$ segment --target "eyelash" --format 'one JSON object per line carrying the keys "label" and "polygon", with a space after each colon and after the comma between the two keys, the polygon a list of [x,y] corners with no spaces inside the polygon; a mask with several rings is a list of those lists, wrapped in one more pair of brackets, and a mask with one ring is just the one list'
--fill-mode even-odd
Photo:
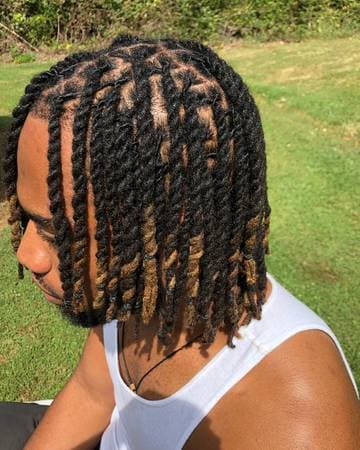
{"label": "eyelash", "polygon": [[44,240],[54,247],[56,247],[56,244],[55,237],[51,237],[45,234],[44,233],[41,229],[37,228],[38,233],[42,238]]}
{"label": "eyelash", "polygon": [[[44,233],[44,231],[36,224],[35,224],[37,231],[41,238],[48,243],[54,247],[56,247],[56,242],[54,237],[51,237]],[[29,218],[24,215],[22,215],[20,222],[21,224],[21,228],[23,233],[23,235],[25,231],[29,221]]]}
{"label": "eyelash", "polygon": [[20,220],[20,225],[23,233],[24,233],[27,225],[29,221],[29,220],[23,213]]}

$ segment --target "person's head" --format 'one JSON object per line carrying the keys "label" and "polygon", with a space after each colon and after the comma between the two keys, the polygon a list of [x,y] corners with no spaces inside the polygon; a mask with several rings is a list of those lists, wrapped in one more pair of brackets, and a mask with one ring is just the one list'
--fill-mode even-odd
{"label": "person's head", "polygon": [[[170,337],[180,310],[185,311],[186,327],[201,327],[204,342],[212,343],[217,329],[225,327],[229,335],[229,345],[238,326],[260,317],[266,286],[265,256],[267,252],[270,208],[267,200],[265,148],[260,117],[254,101],[242,79],[210,49],[196,42],[170,39],[153,40],[121,35],[109,48],[94,52],[71,55],[31,81],[14,112],[4,167],[13,246],[18,258],[20,274],[23,266],[31,271],[35,282],[53,296],[48,296],[73,323],[91,327],[116,318],[125,322],[131,314],[146,324],[155,314],[159,322],[158,336],[163,341]],[[50,219],[48,224],[39,222],[27,212]]]}

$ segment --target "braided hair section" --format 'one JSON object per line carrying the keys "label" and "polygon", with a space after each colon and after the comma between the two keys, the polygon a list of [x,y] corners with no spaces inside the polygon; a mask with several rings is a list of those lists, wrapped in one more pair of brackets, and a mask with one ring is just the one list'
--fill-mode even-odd
{"label": "braided hair section", "polygon": [[[14,252],[16,253],[18,249],[24,229],[22,225],[24,214],[18,202],[16,191],[17,169],[17,150],[19,138],[22,128],[29,112],[36,107],[38,99],[42,96],[44,92],[57,84],[60,79],[64,79],[72,75],[78,63],[82,61],[95,58],[96,54],[83,52],[75,54],[68,57],[54,65],[47,71],[33,77],[30,83],[26,86],[25,91],[18,104],[13,111],[12,116],[13,117],[8,135],[4,161],[3,160],[4,174],[4,182],[6,189],[6,198],[9,203],[9,215],[8,222],[11,228],[11,241]],[[19,263],[19,278],[23,278],[23,268]]]}
{"label": "braided hair section", "polygon": [[[201,342],[213,343],[218,329],[225,328],[230,346],[239,326],[261,317],[261,307],[265,299],[266,277],[265,255],[268,251],[270,206],[267,199],[265,146],[260,117],[254,101],[242,79],[210,49],[196,42],[167,39],[143,39],[126,35],[115,40],[110,47],[96,52],[73,55],[32,80],[14,114],[5,164],[7,196],[10,203],[13,247],[17,250],[22,236],[21,211],[16,198],[17,146],[22,127],[29,112],[47,117],[49,133],[48,159],[49,163],[48,190],[60,265],[59,269],[64,293],[62,309],[74,323],[89,327],[115,319],[125,321],[136,315],[135,334],[154,319],[158,319],[158,338],[168,344],[181,313],[188,329],[202,329]],[[61,167],[61,147],[62,117],[71,115],[72,121],[71,173],[73,184],[73,227],[66,216]],[[90,200],[94,211],[96,254],[95,292],[88,294],[89,254],[88,216]]]}
{"label": "braided hair section", "polygon": [[[239,269],[242,303],[246,311],[246,318],[242,319],[242,323],[249,323],[252,317],[261,319],[261,306],[264,300],[266,283],[266,274],[264,256],[268,249],[268,242],[270,208],[267,200],[266,183],[266,170],[265,147],[263,134],[259,112],[247,87],[239,75],[214,52],[207,47],[199,43],[191,41],[178,41],[170,40],[167,45],[177,52],[179,58],[186,63],[191,61],[204,76],[212,76],[217,79],[226,96],[228,103],[233,110],[232,128],[234,137],[235,162],[242,160],[246,162],[245,166],[233,168],[235,176],[248,176],[248,196],[241,196],[246,205],[246,214],[240,217],[245,220],[243,238],[240,244],[239,256],[230,256],[231,264],[234,265],[234,260],[241,262]],[[230,279],[229,286],[234,285]],[[241,143],[238,149],[236,143]],[[239,223],[237,229],[240,233]],[[233,280],[234,275],[230,275]]]}

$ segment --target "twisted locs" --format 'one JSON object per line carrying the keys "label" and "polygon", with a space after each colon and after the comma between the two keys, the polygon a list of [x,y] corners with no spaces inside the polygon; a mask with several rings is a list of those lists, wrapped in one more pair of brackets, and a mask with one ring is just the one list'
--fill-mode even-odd
{"label": "twisted locs", "polygon": [[[32,80],[14,113],[4,166],[13,248],[17,250],[24,234],[26,221],[16,193],[18,140],[29,112],[47,120],[49,135],[48,155],[49,171],[47,182],[63,292],[62,310],[73,323],[89,327],[115,319],[125,321],[134,316],[135,335],[139,336],[140,324],[157,319],[158,338],[165,344],[170,343],[175,324],[182,314],[189,332],[201,330],[201,342],[212,343],[219,328],[227,332],[230,347],[239,326],[261,318],[261,307],[265,299],[266,277],[265,255],[269,250],[270,207],[267,199],[265,146],[260,116],[254,101],[241,77],[209,48],[195,42],[170,39],[143,39],[126,35],[118,38],[107,48],[94,52],[80,53],[67,58]],[[72,205],[74,212],[72,228],[66,214],[61,157],[61,136],[64,124],[71,117],[72,123],[71,172],[74,190]],[[96,245],[96,272],[94,276],[94,292],[89,292],[89,250],[91,239]],[[94,237],[89,235],[88,217],[92,210],[95,221]]]}

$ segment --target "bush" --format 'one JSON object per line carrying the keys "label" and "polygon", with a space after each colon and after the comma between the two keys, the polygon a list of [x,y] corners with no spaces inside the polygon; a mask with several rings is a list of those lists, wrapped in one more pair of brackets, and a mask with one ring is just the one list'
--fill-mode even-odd
{"label": "bush", "polygon": [[16,64],[20,64],[27,63],[35,61],[35,57],[33,53],[20,53],[13,57],[13,60]]}
{"label": "bush", "polygon": [[[93,39],[107,38],[122,32],[128,32],[144,35],[172,35],[176,37],[193,38],[205,41],[218,37],[230,36],[269,39],[300,37],[312,34],[353,31],[359,31],[360,4],[358,0],[168,0],[12,0],[0,0],[0,21],[8,26],[34,45],[53,44],[79,43]],[[3,30],[1,38],[7,37]]]}
{"label": "bush", "polygon": [[239,37],[259,37],[269,40],[304,36],[334,31],[359,31],[360,3],[356,0],[264,0],[234,0],[230,8],[225,11],[224,15],[230,34]]}

